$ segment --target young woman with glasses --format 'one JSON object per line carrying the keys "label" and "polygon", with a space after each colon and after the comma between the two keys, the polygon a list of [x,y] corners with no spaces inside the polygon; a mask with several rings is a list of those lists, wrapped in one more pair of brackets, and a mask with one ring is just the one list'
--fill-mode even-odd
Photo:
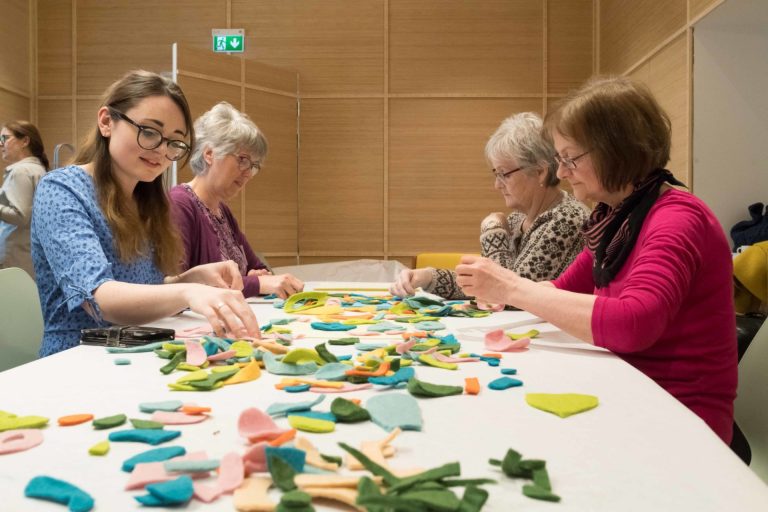
{"label": "young woman with glasses", "polygon": [[195,123],[196,145],[190,157],[190,167],[195,176],[191,181],[174,187],[170,193],[173,216],[181,232],[185,250],[184,268],[225,260],[234,260],[243,278],[244,286],[243,292],[246,297],[262,294],[276,294],[283,299],[303,289],[303,282],[289,274],[273,275],[255,254],[225,201],[235,198],[249,181],[259,173],[267,153],[267,141],[263,134],[249,118],[226,102],[221,102],[198,118]]}
{"label": "young woman with glasses", "polygon": [[194,140],[192,121],[187,102],[180,88],[168,79],[146,71],[129,72],[107,89],[97,114],[96,126],[76,157],[74,165],[51,172],[40,181],[34,204],[32,223],[32,253],[44,317],[45,329],[40,355],[44,356],[78,345],[80,329],[106,324],[145,324],[188,308],[206,317],[218,335],[258,336],[258,324],[242,293],[242,280],[236,264],[230,261],[201,266],[179,273],[182,251],[181,240],[170,218],[169,202],[162,183],[162,174],[171,163],[187,156]]}
{"label": "young woman with glasses", "polygon": [[733,295],[731,251],[718,219],[702,201],[691,194],[671,187],[683,185],[664,167],[670,158],[671,122],[647,88],[626,78],[595,79],[567,97],[545,122],[558,154],[558,175],[569,182],[577,198],[597,204],[583,231],[586,247],[569,268],[553,282],[534,283],[485,259],[465,256],[457,268],[458,280],[464,291],[488,302],[509,304],[531,312],[580,339],[612,351],[647,375],[699,416],[727,443],[731,441],[737,377],[737,349]]}

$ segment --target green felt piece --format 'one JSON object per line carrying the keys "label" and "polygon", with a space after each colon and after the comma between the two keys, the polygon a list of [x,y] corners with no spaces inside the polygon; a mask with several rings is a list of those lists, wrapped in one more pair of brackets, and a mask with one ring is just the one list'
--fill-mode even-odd
{"label": "green felt piece", "polygon": [[47,425],[49,418],[38,416],[26,416],[20,417],[10,414],[0,417],[0,432],[8,430],[35,428],[41,428]]}
{"label": "green felt piece", "polygon": [[141,419],[137,419],[131,418],[130,421],[135,429],[145,429],[156,430],[163,429],[164,425],[161,423],[153,421]]}
{"label": "green felt piece", "polygon": [[598,406],[599,402],[596,396],[581,394],[574,394],[570,393],[564,394],[532,393],[528,393],[525,398],[527,403],[531,406],[538,409],[555,414],[563,418],[593,409]]}
{"label": "green felt piece", "polygon": [[131,364],[131,360],[126,358],[117,358],[114,360],[114,364],[117,365],[129,365]]}
{"label": "green felt piece", "polygon": [[214,389],[217,384],[222,384],[223,381],[236,374],[238,370],[233,369],[227,372],[211,372],[205,380],[197,380],[187,383],[198,390],[209,390]]}
{"label": "green felt piece", "polygon": [[78,487],[71,484],[65,481],[56,479],[48,476],[38,476],[31,479],[24,489],[24,496],[31,498],[35,498],[67,505],[70,512],[88,512],[94,508],[94,499],[87,493]]}
{"label": "green felt piece", "polygon": [[426,482],[434,482],[446,478],[461,475],[460,465],[457,461],[453,463],[449,463],[439,467],[428,470],[418,474],[403,478],[395,485],[390,486],[388,492],[395,492],[408,489],[419,483]]}
{"label": "green felt piece", "polygon": [[420,409],[417,400],[408,394],[398,393],[381,393],[368,399],[365,406],[369,413],[373,422],[388,431],[391,431],[398,427],[404,430],[412,430],[421,431],[423,423]]}
{"label": "green felt piece", "polygon": [[201,371],[201,369],[208,365],[197,366],[189,364],[185,362],[181,362],[176,366],[176,370],[183,371],[185,371],[193,373],[197,371]]}
{"label": "green felt piece", "polygon": [[253,355],[254,349],[253,345],[249,342],[245,341],[238,341],[230,344],[229,350],[235,350],[234,358],[247,358]]}
{"label": "green felt piece", "polygon": [[192,381],[200,381],[204,380],[208,378],[209,374],[206,370],[197,369],[197,370],[191,372],[179,378],[176,382],[181,384],[182,383],[188,383]]}
{"label": "green felt piece", "polygon": [[545,489],[534,484],[528,484],[523,486],[522,491],[524,495],[530,498],[535,499],[546,501],[555,502],[561,501],[560,496],[554,494],[549,490]]}
{"label": "green felt piece", "polygon": [[459,508],[460,502],[459,498],[451,491],[447,489],[417,490],[405,492],[400,496],[404,500],[419,504],[432,510],[439,512],[450,512],[455,511]]}
{"label": "green felt piece", "polygon": [[169,351],[162,349],[157,349],[153,352],[159,357],[165,359],[170,359],[173,357],[173,353]]}
{"label": "green felt piece", "polygon": [[502,471],[509,477],[523,477],[527,478],[531,476],[531,471],[520,467],[520,462],[522,459],[522,455],[518,452],[509,448],[501,464]]}
{"label": "green felt piece", "polygon": [[519,334],[508,332],[504,334],[508,337],[513,340],[517,340],[527,338],[533,338],[537,337],[540,333],[537,329],[532,329],[527,332]]}
{"label": "green felt piece", "polygon": [[93,427],[98,430],[105,429],[113,428],[119,426],[123,424],[128,420],[125,414],[119,414],[117,415],[95,419],[92,422]]}
{"label": "green felt piece", "polygon": [[289,352],[282,358],[281,362],[285,364],[294,364],[298,365],[313,362],[319,366],[323,365],[327,362],[320,356],[316,350],[307,348],[295,348]]}
{"label": "green felt piece", "polygon": [[298,415],[288,415],[288,422],[291,427],[297,430],[314,433],[327,433],[335,431],[336,422]]}
{"label": "green felt piece", "polygon": [[181,362],[185,360],[186,356],[186,350],[182,350],[175,353],[168,363],[160,368],[160,372],[166,375],[170,374]]}
{"label": "green felt piece", "polygon": [[303,491],[295,490],[282,495],[281,500],[275,509],[275,512],[314,512],[315,510],[311,503],[311,496]]}
{"label": "green felt piece", "polygon": [[545,466],[532,470],[532,478],[535,485],[541,488],[548,490],[552,490],[551,484],[547,470]]}
{"label": "green felt piece", "polygon": [[173,412],[178,411],[183,405],[182,401],[176,400],[166,400],[168,401],[150,402],[144,402],[139,404],[139,408],[141,412],[148,413],[152,413],[156,411],[160,411]]}
{"label": "green felt piece", "polygon": [[315,350],[320,357],[327,363],[334,363],[338,362],[338,358],[333,354],[329,351],[325,343],[320,344],[315,346]]}
{"label": "green felt piece", "polygon": [[476,479],[442,479],[440,482],[443,486],[448,487],[461,487],[476,486],[490,484],[495,484],[499,483],[496,480],[484,478],[480,478]]}
{"label": "green felt piece", "polygon": [[269,471],[276,486],[281,490],[285,492],[291,491],[297,489],[294,479],[296,474],[295,469],[287,462],[283,458],[273,455],[268,457],[269,465]]}
{"label": "green felt piece", "polygon": [[360,342],[359,338],[353,337],[348,337],[346,338],[341,338],[329,340],[327,344],[334,345],[341,345],[339,346],[353,345]]}
{"label": "green felt piece", "polygon": [[321,306],[325,304],[329,294],[325,292],[315,292],[309,291],[294,294],[285,301],[283,305],[283,310],[287,313],[294,313]]}
{"label": "green felt piece", "polygon": [[337,397],[331,404],[331,411],[336,417],[338,422],[347,423],[355,423],[370,420],[371,416],[367,410],[351,401],[341,397]]}
{"label": "green felt piece", "polygon": [[466,488],[457,512],[479,512],[487,500],[489,495],[488,491],[472,485],[466,486]]}
{"label": "green felt piece", "polygon": [[342,463],[342,457],[323,454],[321,453],[320,455],[323,460],[330,463],[334,463],[338,465],[340,467]]}
{"label": "green felt piece", "polygon": [[90,455],[99,456],[103,456],[108,453],[110,448],[110,444],[108,440],[104,440],[90,447],[88,451]]}
{"label": "green felt piece", "polygon": [[203,391],[188,384],[168,383],[167,385],[171,390],[178,391]]}
{"label": "green felt piece", "polygon": [[408,381],[407,388],[412,395],[422,397],[441,397],[455,395],[459,395],[463,393],[463,387],[461,386],[442,385],[429,383],[421,381],[415,378],[413,378]]}
{"label": "green felt piece", "polygon": [[388,470],[375,462],[358,450],[343,442],[338,445],[357,459],[365,469],[375,476],[379,476],[383,479],[384,483],[388,486],[394,485],[401,480]]}
{"label": "green felt piece", "polygon": [[440,361],[436,359],[430,354],[423,354],[418,356],[418,361],[426,365],[443,369],[452,370],[458,370],[458,364],[454,363]]}

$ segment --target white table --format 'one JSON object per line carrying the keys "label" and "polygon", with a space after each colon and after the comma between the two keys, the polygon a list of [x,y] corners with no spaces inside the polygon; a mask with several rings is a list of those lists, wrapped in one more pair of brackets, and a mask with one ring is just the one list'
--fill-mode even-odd
{"label": "white table", "polygon": [[[481,394],[419,400],[424,420],[423,432],[404,432],[393,442],[399,452],[389,463],[394,468],[430,468],[457,460],[461,462],[462,478],[492,477],[500,484],[485,486],[491,497],[483,510],[501,512],[513,510],[536,511],[768,511],[768,489],[701,420],[645,376],[610,353],[582,343],[545,324],[528,352],[505,354],[500,367],[514,367],[525,386],[504,391],[489,390],[486,383],[500,376],[500,371],[483,363],[465,363],[455,372],[416,365],[417,377],[426,382],[463,385],[465,376],[477,376],[483,386]],[[122,490],[129,476],[120,469],[123,460],[152,446],[135,443],[112,443],[107,457],[88,456],[88,448],[106,438],[108,431],[95,431],[89,424],[59,428],[56,418],[73,413],[93,413],[97,418],[122,413],[134,418],[148,418],[137,409],[140,402],[176,399],[213,407],[211,419],[199,424],[179,427],[183,436],[170,443],[185,446],[189,452],[204,449],[214,458],[233,450],[243,453],[247,443],[237,435],[237,417],[247,407],[267,408],[271,403],[313,399],[314,394],[291,395],[273,388],[279,377],[264,372],[259,380],[205,393],[170,392],[166,385],[180,374],[162,375],[158,369],[166,362],[151,353],[115,357],[98,347],[78,347],[0,374],[0,409],[20,415],[39,415],[51,418],[43,444],[25,452],[0,456],[0,510],[66,511],[66,507],[23,497],[23,488],[32,477],[44,474],[72,482],[95,496],[97,511],[140,510],[132,496],[145,493]],[[554,492],[563,498],[559,504],[536,501],[522,495],[523,480],[510,480],[486,462],[490,458],[502,458],[510,446],[526,457],[546,459]],[[601,404],[596,409],[564,419],[532,408],[523,401],[526,392],[571,392],[598,395]],[[363,440],[383,439],[387,433],[371,422],[339,425],[333,434],[305,434],[322,452],[340,455],[339,440],[357,446]],[[531,317],[525,312],[502,312],[483,319],[447,318],[450,328],[498,324]],[[204,323],[195,314],[188,313],[153,325],[181,328]],[[209,505],[193,500],[188,510],[234,510],[229,495]],[[286,313],[265,303],[252,305],[262,324]],[[482,343],[460,340],[467,351],[483,352]],[[116,366],[112,361],[117,357],[130,357],[132,365]],[[350,394],[364,400],[380,391],[369,390]],[[329,410],[333,394],[314,410]],[[314,346],[318,339],[295,342],[295,346]],[[331,351],[342,354],[350,348],[333,346]]]}

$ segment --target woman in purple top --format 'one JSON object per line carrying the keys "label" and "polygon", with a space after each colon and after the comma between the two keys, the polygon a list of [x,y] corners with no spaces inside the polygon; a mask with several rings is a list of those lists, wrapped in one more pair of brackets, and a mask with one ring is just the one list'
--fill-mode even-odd
{"label": "woman in purple top", "polygon": [[654,380],[706,422],[721,439],[729,444],[732,436],[733,406],[737,384],[737,350],[730,250],[721,226],[709,208],[692,194],[670,187],[681,184],[663,167],[668,163],[671,143],[671,123],[648,89],[626,78],[595,79],[567,97],[547,119],[545,125],[554,140],[559,178],[568,180],[577,199],[597,203],[584,227],[585,249],[557,280],[536,284],[486,259],[465,256],[456,270],[464,292],[485,302],[510,304],[530,312],[585,341],[609,349]]}
{"label": "woman in purple top", "polygon": [[281,299],[303,290],[303,282],[289,274],[273,275],[255,254],[238,225],[231,211],[224,202],[236,196],[249,180],[258,173],[267,152],[267,142],[263,134],[248,117],[225,102],[220,102],[195,121],[196,145],[190,157],[190,166],[195,176],[190,182],[176,186],[170,192],[173,216],[182,236],[186,255],[183,265],[184,269],[207,263],[231,260],[237,264],[244,281],[244,295],[248,297],[260,294],[277,294]]}

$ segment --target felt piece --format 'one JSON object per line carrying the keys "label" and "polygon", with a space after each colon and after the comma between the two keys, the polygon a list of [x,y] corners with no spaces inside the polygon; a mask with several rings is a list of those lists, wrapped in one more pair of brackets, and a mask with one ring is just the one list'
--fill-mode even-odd
{"label": "felt piece", "polygon": [[282,495],[280,502],[275,510],[277,512],[314,512],[315,509],[311,506],[311,496],[302,491],[294,490]]}
{"label": "felt piece", "polygon": [[408,341],[403,342],[396,345],[395,347],[396,353],[403,354],[411,350],[411,348],[419,342],[413,338]]}
{"label": "felt piece", "polygon": [[286,354],[281,361],[286,364],[305,364],[311,362],[315,362],[319,367],[327,363],[314,349],[302,348],[295,348]]}
{"label": "felt piece", "polygon": [[287,461],[275,454],[267,456],[269,471],[272,477],[273,483],[282,491],[287,492],[296,489],[294,479],[296,471]]}
{"label": "felt piece", "polygon": [[93,427],[98,430],[114,428],[123,424],[128,420],[125,414],[119,414],[112,416],[95,419],[92,422]]}
{"label": "felt piece", "polygon": [[329,340],[327,344],[334,345],[339,345],[343,346],[348,345],[353,345],[359,342],[359,338],[350,337],[348,338],[341,338]]}
{"label": "felt piece", "polygon": [[279,361],[275,355],[269,352],[265,352],[263,355],[263,361],[268,372],[278,375],[307,375],[315,373],[318,368],[317,364],[314,362],[303,364],[289,364]]}
{"label": "felt piece", "polygon": [[[310,488],[341,488],[356,489],[359,482],[360,477],[351,475],[323,474],[311,474],[304,473],[296,475],[294,480],[297,487],[301,489]],[[380,482],[380,478],[376,479]]]}
{"label": "felt piece", "polygon": [[259,362],[255,360],[253,360],[231,377],[224,381],[224,385],[230,385],[248,382],[258,379],[261,375],[261,368]]}
{"label": "felt piece", "polygon": [[503,375],[515,375],[517,374],[517,370],[513,368],[505,368],[500,370]]}
{"label": "felt piece", "polygon": [[174,371],[179,364],[184,361],[185,357],[185,351],[181,351],[175,353],[168,363],[160,368],[160,372],[167,375]]}
{"label": "felt piece", "polygon": [[24,495],[27,497],[45,500],[67,505],[71,512],[88,512],[94,508],[94,499],[87,493],[78,487],[65,481],[46,476],[37,476],[30,480],[24,490]]}
{"label": "felt piece", "polygon": [[291,447],[273,447],[267,446],[265,449],[265,455],[269,466],[271,463],[270,459],[274,457],[279,458],[288,463],[291,468],[297,472],[303,472],[306,459],[306,454],[304,451]]}
{"label": "felt piece", "polygon": [[335,431],[336,422],[311,417],[296,415],[288,415],[288,422],[292,428],[302,431],[316,433],[327,433]]}
{"label": "felt piece", "polygon": [[410,367],[405,367],[397,370],[393,375],[387,376],[372,377],[368,379],[368,382],[378,386],[395,386],[402,382],[408,382],[411,378],[415,377],[415,370]]}
{"label": "felt piece", "polygon": [[495,390],[504,390],[508,389],[512,387],[519,387],[523,385],[523,382],[517,379],[512,378],[505,376],[491,381],[488,385],[489,388]]}
{"label": "felt piece", "polygon": [[180,362],[175,368],[177,371],[181,371],[194,372],[199,371],[208,366],[207,360],[204,365],[200,366],[196,366],[188,364],[184,362]]}
{"label": "felt piece", "polygon": [[298,416],[316,419],[320,420],[333,422],[336,423],[337,419],[333,413],[329,412],[314,411],[310,410],[306,410],[304,411],[298,411],[289,413],[287,417],[294,416]]}
{"label": "felt piece", "polygon": [[341,305],[335,304],[324,304],[326,305],[311,308],[302,312],[302,314],[306,315],[319,316],[325,316],[336,315],[344,311]]}
{"label": "felt piece", "polygon": [[113,363],[116,365],[129,365],[131,364],[131,360],[126,358],[117,358],[113,360]]}
{"label": "felt piece", "polygon": [[358,391],[364,390],[373,387],[370,383],[353,384],[349,383],[344,383],[343,387],[339,388],[318,387],[314,386],[310,388],[310,392],[326,394],[331,393],[342,393]]}
{"label": "felt piece", "polygon": [[253,354],[253,346],[250,342],[244,341],[236,341],[230,346],[230,350],[235,350],[235,358],[242,358],[251,357]]}
{"label": "felt piece", "polygon": [[282,306],[283,310],[287,313],[294,313],[307,310],[312,308],[319,307],[325,304],[329,296],[327,292],[318,292],[308,291],[294,294],[285,301]]}
{"label": "felt piece", "polygon": [[359,451],[344,443],[339,443],[339,446],[348,452],[347,459],[347,467],[352,470],[362,469],[366,469],[373,475],[382,478],[386,485],[393,485],[399,480],[390,470],[387,466],[384,457],[383,448],[389,444],[402,430],[396,429],[387,436],[384,440],[376,442],[365,442]]}
{"label": "felt piece", "polygon": [[244,480],[243,484],[234,491],[233,499],[233,503],[236,509],[241,512],[272,512],[277,505],[268,497],[267,492],[272,483],[271,478],[259,477],[251,477]]}
{"label": "felt piece", "polygon": [[[294,444],[295,448],[305,451],[305,464],[317,468],[330,471],[334,471],[338,470],[341,461],[330,461],[326,460],[316,447],[305,437],[297,437]],[[307,475],[297,475],[296,480],[298,486],[298,477],[306,476]]]}
{"label": "felt piece", "polygon": [[271,404],[266,410],[267,415],[275,417],[285,416],[288,412],[308,410],[324,401],[326,396],[320,396],[313,400],[304,402],[276,403]]}
{"label": "felt piece", "polygon": [[57,421],[60,426],[72,426],[84,423],[92,420],[95,417],[91,414],[74,414],[60,417]]}
{"label": "felt piece", "polygon": [[405,326],[389,321],[383,321],[375,325],[370,325],[367,327],[367,331],[375,333],[380,333],[388,331],[404,331],[407,329]]}
{"label": "felt piece", "polygon": [[187,503],[192,497],[194,492],[192,480],[189,476],[183,475],[174,480],[147,485],[146,489],[150,494],[143,496],[135,496],[135,498],[140,504],[151,506],[168,506],[181,505]]}
{"label": "felt piece", "polygon": [[111,354],[141,353],[147,352],[151,352],[162,348],[166,342],[161,341],[139,346],[129,347],[106,347],[106,351]]}
{"label": "felt piece", "polygon": [[18,452],[27,450],[36,446],[43,442],[43,435],[41,431],[37,429],[19,429],[0,433],[0,455]]}
{"label": "felt piece", "polygon": [[167,401],[155,402],[150,402],[140,403],[139,406],[140,411],[146,413],[152,413],[156,411],[176,411],[180,409],[183,405],[182,401],[176,400],[171,400]]}
{"label": "felt piece", "polygon": [[238,422],[238,431],[241,436],[247,438],[253,443],[263,440],[270,440],[284,433],[285,429],[279,428],[268,414],[257,408],[248,408],[241,413]]}
{"label": "felt piece", "polygon": [[308,384],[298,384],[300,385],[291,386],[287,386],[282,389],[285,391],[291,393],[295,393],[304,392],[309,390],[311,386]]}
{"label": "felt piece", "polygon": [[499,312],[505,310],[505,304],[494,304],[481,302],[477,302],[476,305],[478,309],[482,311],[486,311]]}
{"label": "felt piece", "polygon": [[211,412],[211,407],[205,406],[199,406],[192,404],[185,404],[180,410],[180,412],[193,415],[204,414]]}
{"label": "felt piece", "polygon": [[463,387],[461,386],[442,385],[429,383],[421,381],[415,378],[411,378],[408,382],[407,388],[410,394],[414,396],[425,397],[441,397],[455,395],[463,394]]}
{"label": "felt piece", "polygon": [[268,470],[265,450],[269,446],[267,442],[262,442],[255,443],[253,446],[246,450],[242,457],[245,472],[245,476],[255,472],[264,472]]}
{"label": "felt piece", "polygon": [[578,394],[558,394],[536,393],[528,393],[525,398],[527,403],[531,406],[538,409],[555,414],[563,418],[593,409],[598,406],[599,402],[597,397],[592,395]]}
{"label": "felt piece", "polygon": [[140,463],[162,462],[172,458],[182,456],[186,454],[186,448],[179,446],[170,446],[168,447],[164,447],[152,449],[142,452],[124,461],[122,465],[122,470],[126,472],[132,472],[135,466]]}
{"label": "felt piece", "polygon": [[165,471],[169,473],[176,472],[207,472],[215,470],[220,467],[220,461],[216,459],[208,459],[204,460],[169,460],[164,462],[163,464]]}
{"label": "felt piece", "polygon": [[455,363],[451,363],[439,361],[435,357],[430,354],[423,354],[418,356],[418,361],[426,365],[443,369],[452,370],[457,370],[459,366]]}
{"label": "felt piece", "polygon": [[339,397],[334,399],[331,405],[331,411],[336,418],[338,422],[347,423],[355,423],[370,420],[370,415],[367,410],[352,402],[343,398]]}
{"label": "felt piece", "polygon": [[243,483],[244,475],[244,469],[242,457],[237,452],[227,452],[222,458],[220,462],[220,468],[217,483],[221,490],[225,493],[231,493]]}
{"label": "felt piece", "polygon": [[330,362],[319,368],[314,377],[319,380],[338,381],[346,380],[346,372],[350,367],[346,364],[335,362]]}
{"label": "felt piece", "polygon": [[234,369],[228,371],[212,372],[205,379],[201,380],[190,381],[188,384],[197,390],[208,391],[223,386],[223,382],[236,374],[240,370]]}
{"label": "felt piece", "polygon": [[152,445],[158,445],[176,438],[181,435],[181,431],[167,430],[150,430],[139,429],[135,430],[125,430],[113,432],[109,434],[109,440],[113,442],[140,442]]}
{"label": "felt piece", "polygon": [[315,349],[319,356],[327,363],[338,363],[338,360],[334,354],[330,352],[325,343],[322,343],[315,346]]}
{"label": "felt piece", "polygon": [[361,342],[355,344],[354,348],[358,351],[363,352],[371,351],[387,347],[387,343],[369,343]]}
{"label": "felt piece", "polygon": [[193,371],[177,379],[176,383],[188,383],[193,381],[197,381],[204,380],[208,378],[209,374],[206,370],[198,369],[200,370]]}
{"label": "felt piece", "polygon": [[420,322],[414,323],[413,327],[418,330],[427,331],[436,331],[443,330],[447,328],[445,325],[438,321],[424,321]]}
{"label": "felt piece", "polygon": [[236,353],[236,350],[228,350],[209,355],[207,358],[208,361],[219,361],[226,360],[230,358],[235,357]]}
{"label": "felt piece", "polygon": [[372,421],[387,431],[392,431],[397,428],[404,430],[413,430],[420,431],[422,428],[422,418],[420,409],[416,400],[409,395],[400,393],[388,393],[375,396],[367,400],[365,407],[368,411],[371,417]]}
{"label": "felt piece", "polygon": [[49,418],[38,416],[26,416],[20,417],[11,414],[4,416],[0,416],[0,433],[9,430],[35,428],[41,428],[47,425]]}
{"label": "felt piece", "polygon": [[291,429],[284,432],[284,433],[268,442],[268,446],[281,446],[291,441],[295,438],[296,434],[296,429]]}
{"label": "felt piece", "polygon": [[521,340],[527,338],[533,338],[537,337],[540,333],[537,329],[532,329],[524,333],[516,333],[506,332],[506,336],[513,340]]}
{"label": "felt piece", "polygon": [[521,350],[527,348],[530,343],[530,338],[516,339],[511,339],[506,335],[502,329],[496,329],[485,334],[485,347],[490,350],[502,352],[507,352],[517,350]]}
{"label": "felt piece", "polygon": [[440,352],[434,352],[432,355],[435,359],[441,362],[448,363],[456,363],[475,362],[479,362],[480,360],[479,358],[469,357],[459,357],[449,356],[444,354]]}
{"label": "felt piece", "polygon": [[489,494],[487,490],[471,485],[466,487],[459,509],[462,512],[479,512],[487,501]]}
{"label": "felt piece", "polygon": [[193,482],[193,497],[205,503],[211,503],[221,496],[222,492],[218,485],[214,484],[209,486],[199,482]]}
{"label": "felt piece", "polygon": [[208,355],[200,342],[192,340],[185,340],[184,344],[186,349],[186,363],[195,366],[200,366],[207,360]]}
{"label": "felt piece", "polygon": [[282,389],[289,386],[293,386],[301,384],[309,384],[310,386],[334,388],[340,388],[344,386],[343,382],[323,380],[318,380],[306,378],[293,378],[287,377],[282,379],[279,383],[275,384],[275,389]]}
{"label": "felt piece", "polygon": [[[356,489],[337,487],[306,487],[301,489],[313,498],[323,499],[337,502],[348,505],[359,511],[364,511],[364,509],[356,505],[356,502],[358,494]],[[356,484],[358,479],[354,479]]]}
{"label": "felt piece", "polygon": [[357,327],[354,325],[345,325],[339,322],[313,322],[310,324],[313,329],[324,331],[349,331],[354,329]]}
{"label": "felt piece", "polygon": [[156,411],[151,418],[152,421],[166,425],[179,425],[200,423],[208,418],[208,415],[200,414],[202,415],[190,415],[182,412],[178,412]]}
{"label": "felt piece", "polygon": [[99,456],[103,456],[107,454],[110,449],[110,445],[109,441],[105,440],[98,443],[90,447],[88,451],[90,455]]}
{"label": "felt piece", "polygon": [[175,354],[181,352],[185,352],[186,348],[183,341],[179,343],[169,342],[163,342],[162,348]]}
{"label": "felt piece", "polygon": [[[165,470],[164,462],[148,462],[146,463],[137,463],[132,471],[129,479],[125,486],[125,490],[131,490],[144,488],[147,484],[169,481],[177,477],[177,475],[169,473]],[[179,458],[178,460],[207,460],[209,456],[203,451],[198,452],[194,452]],[[188,474],[192,478],[207,478],[211,475],[209,471]]]}
{"label": "felt piece", "polygon": [[465,380],[465,389],[466,393],[471,395],[475,395],[479,394],[481,389],[480,387],[479,380],[475,377],[466,377]]}

